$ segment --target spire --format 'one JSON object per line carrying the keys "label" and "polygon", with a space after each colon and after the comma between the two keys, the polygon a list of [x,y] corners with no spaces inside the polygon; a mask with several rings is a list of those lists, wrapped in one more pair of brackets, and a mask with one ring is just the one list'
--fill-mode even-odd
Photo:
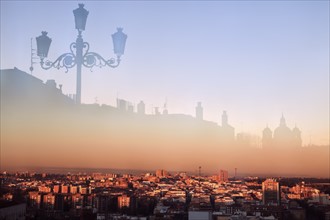
{"label": "spire", "polygon": [[200,102],[198,102],[196,108],[195,107],[196,114],[196,118],[199,120],[203,120],[203,110],[202,103]]}
{"label": "spire", "polygon": [[286,122],[283,114],[282,112],[282,116],[280,120],[280,126],[286,126]]}
{"label": "spire", "polygon": [[222,118],[222,126],[224,126],[228,125],[228,117],[226,111],[223,111]]}

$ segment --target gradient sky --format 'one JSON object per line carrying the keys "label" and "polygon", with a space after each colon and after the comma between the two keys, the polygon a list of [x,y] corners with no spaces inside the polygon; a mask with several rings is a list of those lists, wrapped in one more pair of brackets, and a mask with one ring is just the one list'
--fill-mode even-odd
{"label": "gradient sky", "polygon": [[[82,82],[82,103],[95,103],[96,97],[99,104],[115,105],[116,96],[136,104],[142,99],[147,105],[147,113],[152,113],[152,107],[162,107],[166,99],[169,113],[181,113],[194,115],[196,103],[201,100],[204,110],[204,119],[220,123],[222,110],[227,110],[230,124],[236,128],[236,132],[247,132],[260,135],[267,123],[272,130],[277,128],[282,112],[286,118],[288,126],[292,128],[296,125],[302,130],[303,143],[329,144],[329,1],[153,1],[84,1],[85,7],[89,12],[86,29],[83,33],[84,40],[90,43],[90,50],[98,53],[107,58],[113,57],[111,34],[115,32],[117,27],[123,27],[128,37],[125,54],[119,67],[115,69],[103,68],[94,68],[92,73],[87,69],[83,69]],[[45,30],[52,39],[49,55],[49,59],[54,60],[63,53],[68,52],[70,43],[76,40],[77,32],[74,28],[74,19],[72,11],[78,7],[78,1],[1,1],[1,69],[16,67],[28,73],[30,65],[30,40]],[[33,75],[43,80],[55,79],[58,84],[63,84],[63,93],[68,94],[75,93],[76,70],[72,69],[66,74],[63,69],[43,71],[36,63]]]}

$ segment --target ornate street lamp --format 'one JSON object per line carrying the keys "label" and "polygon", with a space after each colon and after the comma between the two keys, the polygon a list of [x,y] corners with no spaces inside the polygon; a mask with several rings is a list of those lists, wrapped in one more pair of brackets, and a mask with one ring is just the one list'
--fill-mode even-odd
{"label": "ornate street lamp", "polygon": [[74,10],[73,11],[75,19],[75,28],[79,31],[84,31],[85,29],[86,24],[87,20],[87,17],[89,13],[85,8],[84,10],[84,4],[78,4],[79,8],[78,8]]}
{"label": "ornate street lamp", "polygon": [[40,58],[40,64],[43,69],[47,70],[53,67],[59,69],[64,67],[68,73],[68,69],[77,66],[76,101],[77,105],[81,103],[81,72],[82,66],[84,66],[91,69],[95,66],[101,67],[108,66],[114,68],[119,66],[121,60],[120,58],[124,53],[127,35],[122,32],[123,28],[117,28],[117,32],[112,35],[113,44],[114,48],[114,52],[117,56],[116,59],[112,58],[107,60],[97,53],[89,51],[89,43],[83,41],[82,36],[82,31],[84,31],[86,26],[87,18],[89,12],[85,9],[83,4],[79,4],[79,8],[73,10],[74,15],[75,19],[75,27],[78,31],[78,36],[75,42],[71,43],[70,48],[70,52],[65,53],[60,56],[53,62],[45,59],[48,55],[49,48],[52,40],[47,36],[47,32],[43,31],[41,36],[36,38],[37,44],[37,54]]}
{"label": "ornate street lamp", "polygon": [[36,38],[37,44],[37,55],[42,59],[46,57],[47,57],[50,46],[52,40],[47,36],[47,32],[46,31],[42,31],[42,35]]}

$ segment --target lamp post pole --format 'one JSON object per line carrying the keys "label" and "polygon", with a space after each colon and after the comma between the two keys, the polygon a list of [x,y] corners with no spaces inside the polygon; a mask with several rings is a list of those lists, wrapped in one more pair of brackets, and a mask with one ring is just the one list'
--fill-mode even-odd
{"label": "lamp post pole", "polygon": [[80,31],[79,34],[76,40],[76,47],[77,71],[76,91],[76,103],[80,104],[81,102],[81,75],[82,71],[83,55],[83,41],[82,36]]}
{"label": "lamp post pole", "polygon": [[91,69],[96,66],[99,67],[108,66],[114,68],[119,66],[121,60],[120,58],[124,53],[127,35],[122,32],[122,28],[117,28],[117,32],[112,35],[113,44],[114,48],[114,52],[116,55],[116,59],[114,58],[107,60],[97,53],[89,51],[90,47],[88,42],[84,42],[82,36],[82,32],[85,28],[86,23],[89,12],[85,9],[83,4],[79,4],[79,8],[78,8],[73,11],[75,18],[75,26],[78,31],[76,42],[71,43],[70,48],[70,52],[61,55],[53,62],[45,59],[48,55],[49,48],[52,40],[47,36],[47,32],[43,31],[41,36],[36,38],[37,44],[37,54],[40,58],[40,64],[43,69],[47,70],[53,68],[65,68],[67,73],[69,68],[76,66],[77,70],[76,92],[76,96],[75,100],[76,104],[81,104],[81,86],[82,66],[84,66]]}

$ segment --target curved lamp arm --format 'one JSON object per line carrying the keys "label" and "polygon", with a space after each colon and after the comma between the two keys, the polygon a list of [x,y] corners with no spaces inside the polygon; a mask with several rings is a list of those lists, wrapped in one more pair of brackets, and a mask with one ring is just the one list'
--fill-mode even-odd
{"label": "curved lamp arm", "polygon": [[44,58],[41,58],[40,64],[43,69],[47,70],[53,67],[54,68],[60,69],[61,68],[65,68],[66,70],[65,72],[67,73],[69,68],[71,68],[75,66],[76,64],[76,56],[72,53],[65,53],[60,56],[53,62],[48,60],[44,61]]}
{"label": "curved lamp arm", "polygon": [[[82,46],[83,50],[84,50],[81,63],[92,71],[92,68],[95,66],[101,68],[105,66],[108,66],[112,68],[115,68],[119,66],[121,60],[119,55],[116,59],[114,58],[107,60],[97,53],[93,52],[89,52],[89,47],[90,49],[89,43],[83,41]],[[62,55],[57,58],[54,62],[47,60],[45,60],[45,62],[43,57],[40,58],[40,64],[43,69],[48,70],[52,68],[58,68],[56,69],[65,68],[66,70],[66,74],[70,68],[72,68],[77,65],[77,58],[76,54],[77,48],[77,43],[73,42],[75,43],[71,43],[70,48],[71,52],[62,54]]]}
{"label": "curved lamp arm", "polygon": [[77,64],[76,59],[76,55],[74,51],[74,48],[76,48],[76,43],[71,43],[70,46],[70,53],[65,53],[60,56],[53,62],[48,60],[44,61],[44,57],[40,57],[40,64],[43,69],[47,70],[51,68],[55,68],[59,69],[61,68],[65,68],[66,70],[65,72],[67,73],[69,68],[72,68]]}
{"label": "curved lamp arm", "polygon": [[91,69],[95,66],[102,68],[102,67],[107,66],[114,68],[119,66],[121,60],[119,56],[117,56],[117,59],[113,58],[112,58],[108,60],[104,59],[102,56],[97,53],[93,52],[86,52],[83,57],[83,65],[86,67]]}

